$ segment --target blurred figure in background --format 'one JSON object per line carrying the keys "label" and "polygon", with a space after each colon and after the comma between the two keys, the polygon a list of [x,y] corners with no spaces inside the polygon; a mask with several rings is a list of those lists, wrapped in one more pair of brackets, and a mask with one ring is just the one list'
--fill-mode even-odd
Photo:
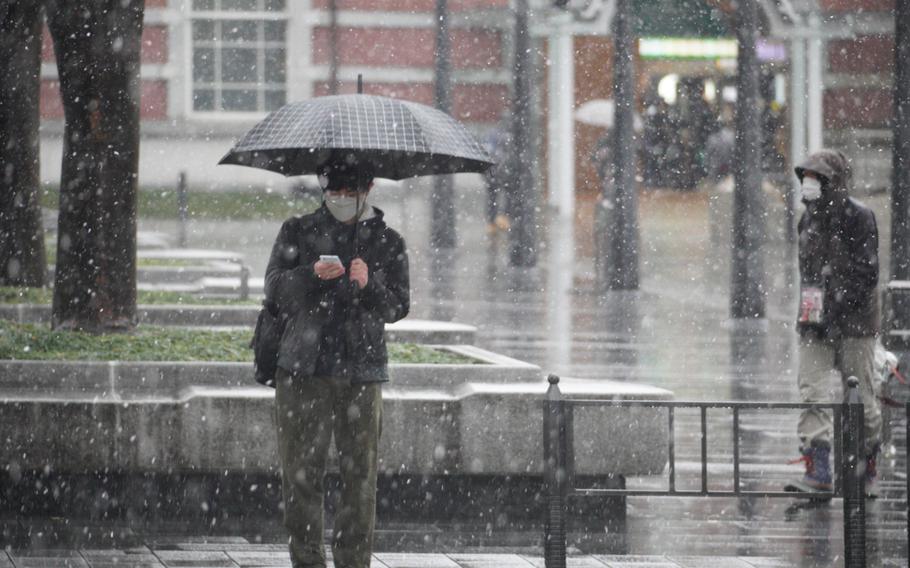
{"label": "blurred figure in background", "polygon": [[510,220],[508,214],[508,188],[511,182],[513,173],[512,156],[511,115],[505,112],[501,117],[498,126],[492,129],[484,141],[486,149],[496,164],[483,174],[487,190],[487,203],[486,210],[487,232],[492,235],[500,231],[506,231],[510,229]]}

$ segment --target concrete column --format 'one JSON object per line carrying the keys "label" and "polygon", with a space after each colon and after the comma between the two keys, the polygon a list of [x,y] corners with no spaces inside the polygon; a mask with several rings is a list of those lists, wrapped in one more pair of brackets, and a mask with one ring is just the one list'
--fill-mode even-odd
{"label": "concrete column", "polygon": [[639,249],[638,200],[636,178],[636,151],[637,143],[633,125],[635,104],[634,66],[633,62],[635,41],[632,30],[632,2],[628,0],[616,0],[614,19],[614,58],[613,71],[614,115],[613,144],[615,199],[614,222],[609,225],[610,236],[609,243],[614,261],[606,265],[607,276],[606,283],[610,289],[636,290],[639,285]]}
{"label": "concrete column", "polygon": [[765,213],[764,200],[762,192],[760,95],[758,74],[759,68],[755,44],[759,31],[758,0],[740,0],[737,16],[738,60],[736,118],[736,168],[734,173],[735,185],[733,200],[733,236],[731,284],[731,316],[735,319],[761,319],[765,318],[764,278],[762,246],[764,241]]}
{"label": "concrete column", "polygon": [[[895,0],[895,59],[893,89],[893,106],[892,183],[891,207],[892,215],[891,238],[891,280],[910,280],[910,0]],[[908,329],[910,325],[910,301],[896,294],[893,300],[893,317],[892,328],[897,329]]]}
{"label": "concrete column", "polygon": [[793,38],[790,42],[791,87],[790,102],[790,163],[791,181],[787,195],[788,233],[792,238],[795,234],[796,228],[795,213],[798,207],[799,195],[796,186],[798,182],[792,169],[806,156],[806,49],[805,40],[801,38]]}
{"label": "concrete column", "polygon": [[533,110],[531,102],[532,77],[532,62],[529,0],[515,0],[513,82],[512,127],[514,178],[509,203],[513,223],[510,232],[511,239],[510,262],[512,266],[531,267],[536,265],[538,252],[535,208],[537,202],[533,172],[534,155],[532,150],[534,146],[531,136],[533,119]]}
{"label": "concrete column", "polygon": [[574,164],[575,154],[573,113],[574,105],[574,40],[570,28],[572,20],[571,14],[563,13],[550,20],[553,25],[548,44],[549,111],[548,132],[548,184],[550,205],[557,209],[560,218],[571,220],[574,214],[575,202],[575,179]]}
{"label": "concrete column", "polygon": [[806,99],[807,95],[806,88],[806,41],[801,38],[794,38],[790,40],[791,91],[790,100],[791,123],[790,146],[790,163],[794,166],[805,157],[806,149]]}
{"label": "concrete column", "polygon": [[329,85],[329,92],[332,96],[338,94],[339,70],[339,66],[338,25],[338,9],[337,0],[328,0],[329,22],[329,48],[330,52],[329,75],[328,81]]}
{"label": "concrete column", "polygon": [[311,8],[311,0],[306,0],[294,5],[300,9],[288,10],[286,37],[287,53],[294,56],[287,56],[287,76],[286,85],[288,102],[304,100],[313,96],[315,84],[322,78],[318,76],[317,68],[313,63],[313,47],[312,40],[313,30],[319,21],[318,16]]}
{"label": "concrete column", "polygon": [[[447,0],[436,0],[436,38],[435,61],[435,102],[438,109],[447,113],[451,113],[451,48],[449,28],[449,12]],[[436,249],[454,248],[456,237],[452,178],[448,175],[434,177],[431,198],[431,244]]]}
{"label": "concrete column", "polygon": [[824,146],[823,133],[823,117],[824,113],[823,102],[824,85],[823,73],[825,62],[823,55],[823,41],[819,36],[821,30],[818,16],[813,14],[809,18],[809,26],[814,35],[808,42],[807,112],[808,142],[808,152],[810,153],[820,150]]}

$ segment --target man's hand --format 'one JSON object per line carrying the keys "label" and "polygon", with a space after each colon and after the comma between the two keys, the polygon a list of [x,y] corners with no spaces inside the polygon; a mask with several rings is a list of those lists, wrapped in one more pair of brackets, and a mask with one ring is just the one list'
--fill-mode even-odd
{"label": "man's hand", "polygon": [[368,268],[366,263],[360,258],[356,258],[351,261],[350,280],[356,282],[361,290],[366,287],[368,282]]}
{"label": "man's hand", "polygon": [[345,268],[341,263],[329,262],[325,262],[320,260],[320,261],[315,262],[313,269],[318,278],[325,280],[329,280],[337,278],[341,276],[345,273]]}

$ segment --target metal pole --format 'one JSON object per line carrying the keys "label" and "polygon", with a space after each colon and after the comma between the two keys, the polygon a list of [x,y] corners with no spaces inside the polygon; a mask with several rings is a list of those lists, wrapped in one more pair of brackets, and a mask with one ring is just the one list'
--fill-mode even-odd
{"label": "metal pole", "polygon": [[549,386],[544,407],[544,456],[545,480],[547,495],[547,517],[545,527],[545,568],[565,568],[567,563],[566,520],[566,482],[565,411],[559,387],[559,377],[555,375],[548,375]]}
{"label": "metal pole", "polygon": [[181,171],[179,174],[177,190],[178,216],[178,242],[180,248],[187,248],[187,233],[188,211],[188,199],[187,176],[186,171]]}
{"label": "metal pole", "polygon": [[808,114],[808,149],[810,153],[820,150],[823,146],[823,94],[824,90],[823,79],[823,41],[820,36],[820,24],[817,16],[813,13],[809,18],[810,30],[815,33],[812,38],[808,40],[808,71],[807,92]]}
{"label": "metal pole", "polygon": [[329,0],[328,8],[329,14],[329,43],[330,55],[329,78],[329,92],[332,96],[338,94],[338,79],[339,63],[338,38],[338,11],[337,0]]}
{"label": "metal pole", "polygon": [[865,502],[864,479],[864,447],[864,424],[863,405],[858,391],[859,381],[856,377],[850,376],[847,381],[848,387],[844,404],[843,445],[844,449],[840,475],[843,480],[843,487],[845,568],[862,568],[866,567],[865,556]]}
{"label": "metal pole", "polygon": [[[893,87],[893,119],[891,221],[891,280],[910,280],[910,0],[895,0],[895,61]],[[892,329],[907,329],[910,324],[910,301],[904,293],[893,293],[891,297],[892,303]]]}
{"label": "metal pole", "polygon": [[760,96],[758,75],[759,67],[755,45],[759,21],[757,0],[740,0],[737,23],[738,51],[738,60],[736,116],[736,168],[734,173],[735,185],[733,200],[733,240],[731,286],[731,316],[736,319],[743,318],[761,319],[765,317],[764,278],[762,247],[764,239],[764,201],[762,193]]}
{"label": "metal pole", "polygon": [[634,69],[633,62],[635,41],[632,30],[632,3],[628,0],[616,0],[614,19],[614,54],[613,71],[614,93],[614,123],[613,142],[615,198],[614,223],[610,226],[611,234],[609,245],[612,249],[612,257],[616,260],[606,267],[608,273],[607,284],[610,289],[637,290],[639,285],[639,261],[638,200],[635,176],[636,170],[636,144],[633,122],[635,103]]}
{"label": "metal pole", "polygon": [[551,18],[552,28],[548,42],[549,105],[548,136],[548,166],[549,204],[556,208],[559,215],[564,221],[573,219],[575,206],[575,193],[574,158],[575,154],[573,113],[574,101],[574,65],[573,48],[574,40],[570,27],[573,17],[568,13],[561,13]]}
{"label": "metal pole", "polygon": [[531,101],[532,77],[532,62],[529,0],[515,0],[513,83],[512,122],[513,173],[514,177],[512,192],[508,200],[512,216],[510,262],[513,267],[534,267],[537,262],[536,200],[533,167],[534,160],[532,135],[533,111]]}
{"label": "metal pole", "polygon": [[[452,177],[447,175],[434,176],[431,198],[431,243],[435,249],[450,249],[455,247],[456,236],[455,231],[455,211],[454,207]],[[451,113],[451,46],[449,28],[449,12],[447,0],[436,0],[436,38],[435,61],[435,102],[437,109],[447,113]]]}
{"label": "metal pole", "polygon": [[791,180],[790,188],[787,197],[787,204],[788,238],[795,241],[796,227],[796,213],[799,197],[799,193],[796,189],[795,185],[798,181],[792,169],[796,165],[804,158],[806,151],[806,49],[805,40],[800,38],[793,38],[790,43],[791,49],[791,57],[790,136],[790,152]]}

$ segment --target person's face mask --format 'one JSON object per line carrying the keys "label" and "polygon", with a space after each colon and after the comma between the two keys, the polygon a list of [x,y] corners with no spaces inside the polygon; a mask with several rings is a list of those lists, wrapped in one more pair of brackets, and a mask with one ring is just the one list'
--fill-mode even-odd
{"label": "person's face mask", "polygon": [[[326,205],[331,214],[340,222],[347,222],[353,219],[358,213],[358,196],[353,194],[326,192],[324,197]],[[360,210],[362,211],[366,202],[366,196],[362,193],[359,197]]]}
{"label": "person's face mask", "polygon": [[809,177],[804,177],[802,181],[801,190],[801,196],[804,201],[810,202],[818,200],[821,196],[821,184],[818,179]]}

